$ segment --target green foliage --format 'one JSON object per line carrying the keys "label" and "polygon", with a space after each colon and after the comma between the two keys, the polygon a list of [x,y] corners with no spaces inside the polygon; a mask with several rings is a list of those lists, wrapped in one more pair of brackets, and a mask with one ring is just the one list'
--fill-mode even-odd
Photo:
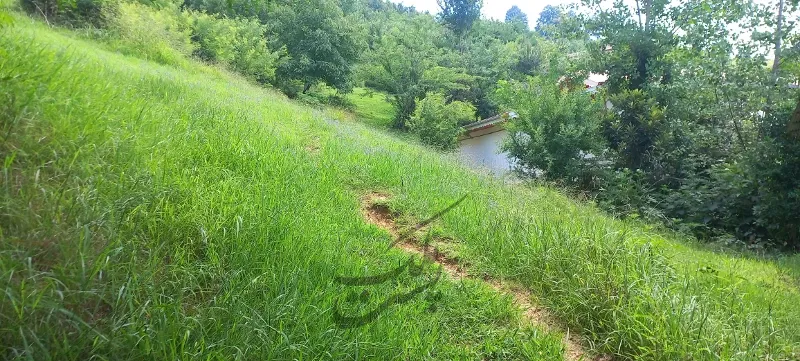
{"label": "green foliage", "polygon": [[496,115],[500,110],[495,101],[491,99],[498,80],[511,78],[517,76],[514,64],[519,55],[519,49],[516,45],[522,31],[512,24],[491,20],[483,20],[475,24],[470,37],[465,40],[464,47],[466,56],[455,57],[454,63],[464,67],[466,73],[475,77],[467,84],[465,89],[455,89],[448,92],[448,96],[452,99],[470,102],[476,106],[478,115],[482,118],[486,118]]}
{"label": "green foliage", "polygon": [[406,129],[406,122],[416,109],[416,100],[429,92],[447,92],[459,89],[467,89],[467,84],[474,79],[460,68],[441,66],[445,59],[443,51],[433,42],[442,35],[441,29],[427,16],[414,16],[408,21],[386,29],[382,29],[382,33],[365,57],[365,64],[359,68],[359,77],[368,86],[389,94],[395,107],[395,117],[394,128]]}
{"label": "green foliage", "polygon": [[[664,0],[647,1],[638,10],[621,2],[590,0],[584,2],[595,14],[585,21],[586,28],[599,38],[593,46],[591,71],[608,73],[608,98],[614,106],[607,116],[602,130],[615,165],[605,174],[602,191],[597,195],[601,205],[616,212],[657,218],[677,228],[707,239],[731,233],[751,245],[776,244],[786,247],[799,247],[796,222],[784,216],[797,202],[797,159],[790,131],[789,111],[782,105],[796,96],[781,75],[792,69],[792,54],[772,71],[765,67],[767,52],[777,45],[776,36],[788,43],[792,42],[791,27],[784,33],[758,31],[749,40],[732,42],[733,37],[748,38],[739,29],[743,27],[774,29],[776,10],[746,2],[699,0],[672,4]],[[795,9],[787,6],[787,17]]]}
{"label": "green foliage", "polygon": [[419,100],[415,111],[409,122],[410,130],[418,135],[422,142],[442,150],[450,150],[456,148],[458,136],[462,133],[461,125],[471,122],[475,120],[475,109],[471,104],[459,101],[447,102],[445,96],[440,93],[427,94],[424,99]]}
{"label": "green foliage", "polygon": [[273,52],[269,49],[265,35],[267,28],[254,19],[231,19],[197,12],[190,15],[192,27],[192,41],[198,45],[194,54],[204,60],[219,63],[239,73],[249,77],[261,83],[270,83],[274,81],[275,71],[285,51],[281,50]]}
{"label": "green foliage", "polygon": [[523,30],[527,30],[529,25],[528,24],[528,17],[518,6],[514,5],[506,12],[505,18],[505,22],[512,24],[518,29]]}
{"label": "green foliage", "polygon": [[[762,139],[742,154],[742,158],[734,163],[721,165],[712,169],[711,183],[698,188],[707,192],[709,196],[697,198],[713,212],[698,211],[689,218],[699,222],[704,221],[705,227],[730,230],[741,239],[754,243],[762,243],[768,241],[781,247],[800,250],[800,224],[798,224],[796,210],[800,208],[800,142],[786,133],[786,125],[791,117],[792,107],[787,104],[775,111],[765,115],[763,121],[767,127]],[[700,219],[705,216],[712,219]]]}
{"label": "green foliage", "polygon": [[483,0],[436,0],[441,10],[438,16],[457,36],[462,36],[471,29],[475,21],[479,19],[482,6],[483,6]]}
{"label": "green foliage", "polygon": [[185,8],[190,4],[181,0],[136,0],[131,2],[139,3],[156,9],[173,8],[180,8],[186,10]]}
{"label": "green foliage", "polygon": [[[181,0],[182,4],[192,9],[230,18],[257,18],[263,23],[267,23],[274,19],[273,12],[279,3],[283,3],[283,1],[271,0],[262,1],[244,0]],[[166,1],[174,1],[172,0],[139,0],[142,1],[153,1],[157,2]]]}
{"label": "green foliage", "polygon": [[296,90],[293,84],[302,83],[302,93],[308,91],[312,85],[321,82],[343,91],[350,91],[353,85],[351,77],[353,64],[363,49],[363,38],[357,25],[345,17],[341,9],[334,0],[301,0],[279,7],[275,15],[276,20],[274,30],[282,46],[286,48],[290,58],[280,64],[277,70],[278,84],[291,95]]}
{"label": "green foliage", "polygon": [[8,13],[7,5],[4,1],[0,1],[0,28],[2,28],[13,25],[14,21],[14,19],[10,13]]}
{"label": "green foliage", "polygon": [[664,111],[647,94],[639,90],[630,91],[626,90],[621,93],[610,96],[609,100],[614,108],[608,113],[603,125],[603,133],[610,147],[619,153],[618,166],[635,170],[643,168],[650,168],[653,163],[652,154],[659,137],[663,134],[664,120]]}
{"label": "green foliage", "polygon": [[755,197],[750,199],[754,201],[752,206],[753,218],[748,217],[748,213],[737,214],[737,230],[746,229],[744,236],[760,236],[773,241],[780,246],[800,250],[800,223],[798,222],[797,211],[800,207],[800,141],[785,132],[789,111],[770,113],[765,121],[775,127],[747,154],[747,158],[743,161],[748,178],[754,186],[752,193]]}
{"label": "green foliage", "polygon": [[544,64],[543,53],[538,41],[534,38],[528,37],[521,37],[512,45],[514,46],[515,62],[512,66],[515,71],[524,77],[525,76],[531,76],[536,74]]}
{"label": "green foliage", "polygon": [[656,191],[650,183],[646,173],[641,170],[633,170],[626,168],[605,170],[602,174],[598,191],[597,202],[603,209],[630,219],[636,219],[642,216],[646,219],[657,221],[662,219],[661,213],[654,207],[658,201],[654,196]]}
{"label": "green foliage", "polygon": [[552,36],[555,28],[561,23],[561,19],[563,15],[561,10],[553,5],[547,5],[542,10],[536,24],[535,30],[543,36],[548,37]]}
{"label": "green foliage", "polygon": [[115,16],[116,8],[120,0],[20,0],[21,7],[33,15],[42,17],[47,21],[77,27],[83,27],[87,26],[101,28],[107,26],[111,19]]}
{"label": "green foliage", "polygon": [[[727,231],[751,246],[760,247],[771,245],[789,249],[798,249],[798,226],[795,211],[800,205],[798,190],[800,186],[797,176],[800,172],[800,145],[785,134],[773,133],[766,136],[737,158],[713,165],[702,173],[686,177],[679,188],[665,193],[660,206],[668,216],[675,218],[676,226],[706,238],[722,236],[720,231]],[[778,126],[786,124],[787,112],[782,112],[764,119]]]}
{"label": "green foliage", "polygon": [[9,26],[13,24],[13,18],[6,13],[0,10],[0,28]]}
{"label": "green foliage", "polygon": [[147,6],[135,3],[119,3],[119,14],[110,21],[109,28],[110,37],[109,41],[115,49],[123,53],[136,56],[164,64],[184,65],[187,57],[192,54],[195,47],[191,40],[192,31],[189,22],[189,18],[174,7],[157,10]]}
{"label": "green foliage", "polygon": [[353,92],[347,95],[348,101],[353,104],[355,113],[359,119],[380,128],[389,128],[394,120],[394,108],[386,95],[369,89],[361,88],[355,88]]}
{"label": "green foliage", "polygon": [[596,174],[599,170],[598,161],[605,147],[599,136],[599,130],[602,118],[600,102],[593,100],[587,92],[563,89],[552,79],[536,77],[530,77],[527,82],[501,82],[496,96],[504,108],[516,112],[518,118],[510,120],[509,132],[511,136],[503,149],[516,159],[516,164],[521,172],[534,176],[543,176],[552,180],[560,180],[572,185],[578,185],[590,189],[596,181]]}

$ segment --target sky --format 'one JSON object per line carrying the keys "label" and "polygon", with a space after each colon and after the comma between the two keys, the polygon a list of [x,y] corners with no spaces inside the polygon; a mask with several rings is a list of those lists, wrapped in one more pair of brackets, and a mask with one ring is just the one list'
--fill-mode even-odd
{"label": "sky", "polygon": [[[514,5],[517,5],[528,17],[530,28],[534,27],[541,11],[547,5],[552,5],[557,6],[574,2],[574,0],[484,0],[482,12],[484,17],[500,20],[504,20],[506,11]],[[406,6],[413,6],[419,11],[428,11],[433,14],[438,12],[439,10],[436,0],[390,0],[393,2],[402,4]]]}
{"label": "sky", "polygon": [[[580,0],[483,0],[483,6],[482,13],[484,17],[500,20],[504,20],[506,11],[514,5],[517,5],[528,17],[530,28],[534,28],[540,13],[546,5],[558,6],[577,2]],[[436,0],[389,0],[407,6],[413,6],[419,11],[427,11],[434,14],[440,11]],[[772,3],[775,1],[769,0],[755,0],[756,3],[763,4]]]}

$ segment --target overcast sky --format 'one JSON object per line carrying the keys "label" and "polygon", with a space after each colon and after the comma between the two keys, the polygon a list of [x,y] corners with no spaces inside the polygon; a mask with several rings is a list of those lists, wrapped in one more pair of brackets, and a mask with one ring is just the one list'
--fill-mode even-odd
{"label": "overcast sky", "polygon": [[[523,12],[527,14],[530,26],[534,27],[541,11],[547,5],[552,5],[556,6],[575,2],[572,0],[484,0],[482,14],[486,17],[500,20],[504,20],[506,11],[514,5],[517,5]],[[439,10],[436,0],[390,0],[396,3],[400,3],[406,6],[414,6],[419,11],[428,11],[433,14],[438,12]]]}

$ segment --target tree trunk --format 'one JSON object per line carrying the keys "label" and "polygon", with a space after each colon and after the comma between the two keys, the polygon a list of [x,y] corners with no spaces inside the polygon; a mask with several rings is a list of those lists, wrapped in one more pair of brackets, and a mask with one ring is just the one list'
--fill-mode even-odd
{"label": "tree trunk", "polygon": [[779,4],[777,24],[775,36],[775,44],[774,59],[772,71],[772,82],[773,86],[777,86],[781,57],[782,36],[784,0],[779,0]]}

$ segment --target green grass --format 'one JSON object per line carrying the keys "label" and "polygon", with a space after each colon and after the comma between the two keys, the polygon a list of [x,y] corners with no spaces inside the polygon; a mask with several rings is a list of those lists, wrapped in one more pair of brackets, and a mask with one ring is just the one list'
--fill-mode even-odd
{"label": "green grass", "polygon": [[[387,253],[388,235],[360,219],[358,199],[368,178],[350,177],[344,168],[327,166],[353,151],[332,141],[347,127],[232,77],[223,82],[103,51],[37,26],[19,25],[2,33],[2,49],[12,55],[1,60],[4,145],[2,245],[0,256],[0,336],[3,358],[82,359],[94,354],[104,358],[215,359],[356,359],[375,358],[422,359],[534,358],[561,359],[560,337],[519,325],[519,313],[509,301],[476,282],[441,282],[406,303],[391,307],[374,322],[352,329],[337,327],[331,314],[334,306],[355,315],[370,310],[393,294],[407,292],[426,280],[406,273],[386,283],[369,287],[372,295],[363,305],[348,299],[364,290],[334,283],[335,276],[381,273],[408,258],[396,249]],[[320,156],[308,155],[304,146],[319,141],[324,148]]]}
{"label": "green grass", "polygon": [[[116,54],[19,17],[13,27],[0,29],[0,155],[3,159],[0,222],[0,357],[9,359],[189,359],[561,359],[560,336],[523,325],[509,298],[494,293],[480,282],[443,280],[405,302],[389,307],[377,319],[359,327],[340,327],[333,318],[335,308],[354,314],[372,309],[392,294],[408,291],[430,280],[432,265],[419,276],[409,272],[376,286],[344,286],[335,277],[379,274],[404,263],[408,256],[387,248],[389,235],[360,218],[359,197],[376,189],[393,194],[390,207],[413,219],[425,219],[470,191],[469,198],[434,224],[435,233],[454,239],[447,249],[475,274],[521,282],[568,327],[579,330],[597,350],[623,359],[690,360],[794,360],[800,356],[800,294],[798,290],[798,258],[765,259],[709,251],[640,223],[614,220],[589,205],[575,203],[550,188],[510,186],[461,166],[455,159],[344,118],[342,111],[314,110],[229,75],[206,70],[197,63],[190,70],[172,68]],[[380,118],[386,107],[356,113]],[[363,97],[361,108],[370,108],[374,98]]]}
{"label": "green grass", "polygon": [[360,120],[378,127],[389,128],[394,120],[394,115],[395,111],[393,107],[387,100],[386,95],[377,91],[373,91],[365,88],[355,88],[352,93],[347,94],[346,98],[354,105],[354,112]]}
{"label": "green grass", "polygon": [[[394,119],[395,110],[389,101],[386,94],[379,91],[373,90],[367,88],[355,87],[353,91],[342,96],[348,105],[353,114],[358,118],[360,122],[373,126],[380,129],[387,129],[391,127]],[[327,98],[337,94],[335,89],[324,85],[319,85],[312,88],[308,95],[312,98],[322,103]]]}

